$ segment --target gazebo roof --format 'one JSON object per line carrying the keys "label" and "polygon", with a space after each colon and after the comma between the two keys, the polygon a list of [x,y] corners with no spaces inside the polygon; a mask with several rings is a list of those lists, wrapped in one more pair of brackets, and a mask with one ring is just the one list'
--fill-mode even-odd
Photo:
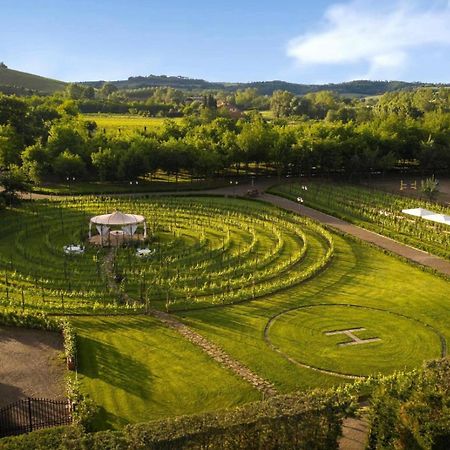
{"label": "gazebo roof", "polygon": [[95,216],[90,219],[91,223],[102,225],[120,226],[137,224],[145,221],[144,216],[140,215],[129,214],[125,214],[119,211],[112,212],[114,213]]}

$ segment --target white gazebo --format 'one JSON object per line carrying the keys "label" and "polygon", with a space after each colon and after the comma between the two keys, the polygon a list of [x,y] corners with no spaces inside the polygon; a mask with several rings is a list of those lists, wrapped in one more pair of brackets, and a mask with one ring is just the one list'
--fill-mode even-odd
{"label": "white gazebo", "polygon": [[[145,217],[141,215],[129,214],[125,214],[119,211],[116,211],[110,214],[106,214],[92,217],[89,224],[89,240],[91,243],[103,245],[118,245],[127,240],[137,240],[146,239],[147,235],[147,227]],[[140,224],[143,224],[143,235],[136,233],[137,229]],[[92,225],[95,225],[99,235],[92,235]]]}

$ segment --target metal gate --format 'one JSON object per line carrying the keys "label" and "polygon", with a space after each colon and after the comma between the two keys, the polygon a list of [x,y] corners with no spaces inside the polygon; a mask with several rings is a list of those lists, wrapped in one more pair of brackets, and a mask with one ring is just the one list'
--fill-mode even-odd
{"label": "metal gate", "polygon": [[0,437],[22,434],[35,430],[54,426],[69,425],[72,423],[71,409],[70,404],[67,400],[55,400],[32,398],[27,398],[15,402],[0,409]]}

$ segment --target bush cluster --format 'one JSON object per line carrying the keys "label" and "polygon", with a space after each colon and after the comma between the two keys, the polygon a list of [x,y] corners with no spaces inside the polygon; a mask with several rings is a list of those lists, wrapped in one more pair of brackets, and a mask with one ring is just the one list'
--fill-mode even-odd
{"label": "bush cluster", "polygon": [[369,450],[397,449],[447,450],[450,445],[450,359],[444,359],[428,362],[423,369],[405,373],[400,372],[380,380],[376,385],[371,396]]}

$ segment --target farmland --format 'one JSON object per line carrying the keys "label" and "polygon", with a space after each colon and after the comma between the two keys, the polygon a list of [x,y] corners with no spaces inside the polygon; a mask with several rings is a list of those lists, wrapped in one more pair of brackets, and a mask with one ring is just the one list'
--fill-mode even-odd
{"label": "farmland", "polygon": [[97,123],[98,129],[102,131],[105,130],[109,134],[129,134],[135,131],[144,131],[145,127],[148,131],[160,129],[166,121],[171,120],[175,122],[180,122],[183,118],[170,118],[170,119],[163,117],[148,117],[137,115],[128,114],[124,115],[120,114],[85,114],[81,117],[86,120],[94,121]]}
{"label": "farmland", "polygon": [[[74,200],[27,202],[3,213],[4,230],[0,242],[2,307],[20,310],[83,314],[73,319],[79,338],[79,376],[82,388],[100,407],[94,422],[95,429],[118,428],[127,423],[232,406],[260,398],[261,394],[249,384],[218,364],[181,336],[144,312],[155,310],[166,311],[274,385],[279,392],[331,386],[375,373],[418,367],[423,360],[439,357],[445,353],[444,343],[450,339],[448,323],[450,308],[447,301],[448,281],[411,266],[354,240],[325,230],[313,222],[258,202],[210,197],[126,199],[80,197]],[[147,244],[154,252],[149,258],[137,258],[134,246],[128,246],[113,252],[114,270],[124,276],[119,292],[109,287],[107,266],[112,250],[87,246],[84,255],[65,256],[62,246],[72,243],[85,243],[89,216],[115,209],[142,214],[147,217],[151,237]],[[347,328],[365,328],[357,335],[362,339],[377,337],[377,342],[338,348],[343,336],[325,336],[325,332]]]}

